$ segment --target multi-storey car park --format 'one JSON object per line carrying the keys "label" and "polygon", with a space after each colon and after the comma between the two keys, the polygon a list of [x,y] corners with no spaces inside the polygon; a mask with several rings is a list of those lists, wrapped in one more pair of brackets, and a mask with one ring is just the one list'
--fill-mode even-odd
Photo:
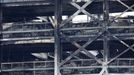
{"label": "multi-storey car park", "polygon": [[0,72],[1,75],[134,75],[134,0],[0,0],[0,45],[0,61],[1,65]]}

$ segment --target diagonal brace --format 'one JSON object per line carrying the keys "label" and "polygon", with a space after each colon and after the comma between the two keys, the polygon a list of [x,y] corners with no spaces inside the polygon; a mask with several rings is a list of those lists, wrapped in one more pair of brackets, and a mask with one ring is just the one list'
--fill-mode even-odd
{"label": "diagonal brace", "polygon": [[80,46],[77,42],[73,41],[70,41],[68,37],[63,34],[62,33],[62,37],[63,37],[68,41],[69,41],[78,48],[77,50],[68,57],[62,62],[61,62],[60,66],[61,66],[71,59],[71,58],[77,54],[81,51],[83,50],[87,52],[89,53],[87,54],[91,55],[88,57],[94,58],[98,63],[102,63],[102,61],[97,59],[97,58],[93,56],[95,55],[93,55],[86,50],[85,47],[86,47],[94,41],[104,33],[104,31],[102,32],[94,38],[87,40],[89,41],[82,46]]}
{"label": "diagonal brace", "polygon": [[[78,8],[78,10],[66,20],[62,21],[61,26],[60,24],[60,29],[62,27],[70,21],[76,16],[84,10],[85,10],[86,7],[94,1],[92,0],[90,0],[87,2],[81,7],[75,3],[73,1],[71,4],[77,8]],[[76,5],[77,6],[75,6],[75,5]]]}
{"label": "diagonal brace", "polygon": [[131,46],[130,46],[123,41],[121,40],[117,37],[113,35],[108,31],[107,32],[112,35],[112,37],[116,39],[121,43],[127,47],[129,47],[121,53],[119,54],[109,61],[108,60],[108,64],[113,61],[119,57],[123,54],[130,50],[134,51],[133,46],[134,48],[134,44]]}

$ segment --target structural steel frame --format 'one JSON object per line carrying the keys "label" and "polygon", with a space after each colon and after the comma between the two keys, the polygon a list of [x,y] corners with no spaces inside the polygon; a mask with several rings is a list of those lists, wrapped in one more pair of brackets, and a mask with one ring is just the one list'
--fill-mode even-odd
{"label": "structural steel frame", "polygon": [[[64,69],[63,66],[66,63],[72,58],[79,53],[81,53],[81,51],[84,51],[89,58],[96,60],[96,62],[100,64],[102,69],[99,74],[100,75],[109,75],[108,68],[109,68],[109,64],[116,59],[125,53],[130,50],[134,51],[134,44],[130,46],[122,40],[113,34],[108,30],[110,27],[109,25],[115,20],[117,19],[123,14],[129,11],[129,10],[134,11],[133,6],[134,8],[134,4],[131,6],[129,6],[124,3],[120,0],[115,0],[117,1],[121,4],[127,8],[126,10],[119,15],[114,18],[115,19],[110,19],[109,16],[109,0],[103,0],[103,23],[100,23],[101,25],[99,29],[100,29],[100,32],[91,39],[88,39],[86,43],[83,45],[81,45],[75,41],[70,40],[70,38],[68,36],[61,32],[63,30],[67,30],[63,28],[67,23],[71,21],[74,17],[78,15],[82,12],[84,14],[88,16],[92,19],[96,21],[99,21],[94,16],[85,10],[86,7],[91,4],[91,3],[96,0],[88,0],[83,6],[79,6],[77,3],[73,2],[71,2],[71,5],[77,8],[78,10],[72,15],[67,19],[63,21],[62,20],[62,11],[63,7],[62,6],[62,1],[64,0],[55,0],[55,19],[53,20],[54,32],[55,48],[54,53],[55,56],[54,61],[54,75],[62,75],[61,70]],[[100,38],[101,37],[103,37],[103,47],[104,51],[103,60],[100,59],[95,56],[86,49],[86,47],[96,40]],[[110,37],[115,38],[113,39],[117,40],[125,46],[128,48],[116,56],[110,59],[109,58],[109,43]],[[77,50],[76,50],[65,59],[63,61],[61,57],[62,55],[62,51],[61,38],[65,38],[64,39],[72,44],[78,48]],[[2,26],[2,9],[0,7],[0,25]],[[0,35],[2,40],[2,33],[8,33],[8,32],[2,32],[2,27],[1,27],[0,26],[1,35]],[[46,30],[40,30],[43,32]],[[14,32],[10,32],[9,33],[13,33]],[[88,67],[84,67],[82,68],[86,68]],[[122,28],[124,28],[123,26]],[[69,28],[68,30],[70,30]],[[31,32],[33,32],[32,30]]]}
{"label": "structural steel frame", "polygon": [[[74,2],[71,3],[71,5],[72,5],[78,9],[77,11],[66,20],[61,22],[61,21],[58,22],[62,24],[59,24],[59,26],[60,28],[54,31],[57,33],[59,33],[60,33],[59,38],[57,37],[59,35],[57,34],[57,36],[55,35],[55,46],[56,44],[55,49],[55,71],[54,75],[60,75],[60,67],[61,67],[72,58],[77,54],[81,52],[82,51],[86,52],[87,53],[86,55],[91,58],[95,60],[100,64],[102,65],[102,69],[99,74],[100,75],[109,75],[108,68],[108,64],[126,52],[130,50],[134,51],[133,46],[134,48],[134,44],[131,46],[130,46],[116,36],[115,36],[108,31],[108,28],[111,23],[115,20],[119,18],[122,14],[126,13],[128,10],[132,10],[133,11],[134,4],[131,6],[129,6],[124,3],[120,0],[116,0],[120,3],[127,8],[126,10],[119,15],[115,17],[115,18],[111,20],[109,17],[109,0],[103,0],[103,21],[104,19],[102,26],[102,30],[97,36],[92,39],[90,39],[83,45],[82,46],[78,44],[78,43],[74,41],[70,41],[70,40],[67,36],[58,31],[59,30],[70,21],[77,15],[82,12],[83,13],[86,15],[87,15],[93,19],[94,21],[95,19],[95,17],[90,14],[90,13],[85,10],[86,7],[91,4],[94,0],[90,0],[88,1],[82,6],[80,6]],[[64,60],[60,63],[59,64],[58,56],[56,55],[60,55],[58,51],[57,50],[61,51],[60,50],[60,49],[56,47],[61,45],[58,44],[58,41],[57,41],[60,37],[60,36],[67,40],[68,41],[69,41],[75,46],[78,48],[78,49]],[[93,55],[84,48],[89,45],[94,41],[100,37],[101,36],[103,36],[103,47],[104,51],[103,60],[98,59],[97,57]],[[113,58],[109,60],[109,46],[108,42],[110,39],[109,35],[114,38],[127,47],[129,48],[125,50],[124,51]],[[55,14],[56,12],[55,16],[56,18],[55,22],[57,22],[57,16],[62,17],[62,15],[60,14],[59,16],[59,12],[60,13],[62,12],[61,11],[60,9],[58,14],[57,11],[56,9]],[[57,6],[58,8],[58,5],[61,9],[62,7],[59,6],[62,4],[60,4],[62,2],[59,2],[60,0],[56,0],[56,8]],[[59,5],[58,3],[57,5],[58,1],[59,3]],[[59,65],[59,66],[57,65],[58,63]]]}

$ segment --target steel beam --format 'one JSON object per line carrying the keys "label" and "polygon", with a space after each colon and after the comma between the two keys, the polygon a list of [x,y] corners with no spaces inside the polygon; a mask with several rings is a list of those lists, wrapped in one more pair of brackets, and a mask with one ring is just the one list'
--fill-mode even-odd
{"label": "steel beam", "polygon": [[109,56],[109,49],[108,45],[109,47],[108,42],[109,38],[108,40],[109,37],[108,36],[107,30],[108,32],[109,18],[109,5],[108,0],[104,0],[103,3],[103,16],[104,22],[102,26],[104,31],[106,32],[103,34],[103,48],[104,52],[103,57],[103,61],[104,61],[102,65],[102,72],[101,70],[100,74],[109,75],[108,72],[108,64],[107,64]]}
{"label": "steel beam", "polygon": [[52,29],[41,29],[39,30],[31,30],[19,31],[4,31],[1,33],[6,34],[13,34],[16,33],[14,34],[20,33],[18,34],[25,33],[31,33],[35,32],[33,33],[44,32],[49,32],[54,30]]}
{"label": "steel beam", "polygon": [[[53,29],[47,29],[43,30],[45,29],[41,29],[39,30],[33,30],[19,31],[2,31],[3,34],[7,34],[20,33],[26,33],[39,32],[46,32],[53,31]],[[88,30],[101,29],[101,27],[99,26],[97,27],[83,27],[79,28],[81,27],[71,28],[62,28],[61,31],[68,31],[81,30]],[[130,29],[134,28],[134,26],[109,26],[108,29],[125,29],[132,28]]]}
{"label": "steel beam", "polygon": [[61,51],[60,40],[60,33],[59,26],[60,28],[59,24],[60,26],[62,19],[62,0],[55,0],[55,18],[54,22],[55,26],[54,31],[55,45],[54,56],[55,54],[54,61],[54,75],[60,75],[61,73],[60,74],[60,69],[59,65],[61,58],[60,60],[61,55]]}
{"label": "steel beam", "polygon": [[[103,7],[104,15],[103,13],[104,17],[104,22],[103,26],[102,26],[104,31],[106,31],[108,30],[109,20],[109,7],[108,0],[104,0]],[[104,55],[104,61],[107,62],[108,60],[108,50],[109,52],[108,43],[108,36],[107,32],[105,32],[103,36],[103,41]]]}
{"label": "steel beam", "polygon": [[[14,41],[21,41],[34,40],[42,39],[42,40],[54,38],[53,36],[44,36],[46,37],[42,36],[43,37],[22,37],[18,38],[20,37],[16,38],[18,37],[14,38],[11,37],[2,39],[0,41],[6,42],[7,40],[7,42]],[[71,39],[69,40],[75,39],[77,41],[80,41],[78,39],[80,39],[84,41],[85,41],[90,38],[92,38],[96,36],[95,34],[87,35],[88,34],[84,35],[80,34],[82,35],[75,35],[69,36],[67,37]],[[117,33],[119,34],[113,34],[108,36],[111,37],[112,35],[115,36],[120,37],[121,40],[132,39],[133,39],[134,35],[134,33],[119,33],[121,34]],[[102,40],[102,38],[101,38],[97,40]],[[114,40],[112,37],[110,40]],[[63,42],[67,42],[65,41],[63,40]],[[76,39],[74,38],[78,38]]]}

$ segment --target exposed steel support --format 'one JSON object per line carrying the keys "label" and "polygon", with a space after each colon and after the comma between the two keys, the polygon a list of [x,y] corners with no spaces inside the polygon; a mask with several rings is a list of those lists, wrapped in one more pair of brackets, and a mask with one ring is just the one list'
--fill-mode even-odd
{"label": "exposed steel support", "polygon": [[55,42],[54,47],[55,45],[54,56],[55,56],[54,61],[54,75],[61,75],[60,71],[60,67],[59,64],[61,60],[61,51],[60,38],[60,29],[59,31],[60,24],[62,20],[62,0],[55,0],[55,17],[54,22],[55,26],[54,31],[54,38]]}
{"label": "exposed steel support", "polygon": [[[108,65],[107,64],[109,56],[109,46],[108,41],[109,39],[107,31],[108,31],[109,19],[109,5],[108,1],[110,0],[104,0],[103,5],[103,19],[104,21],[102,26],[104,31],[105,31],[105,32],[103,36],[103,47],[104,51],[103,56],[103,66],[102,64],[103,68],[102,69],[106,70],[104,71],[104,75],[109,75],[108,70]],[[102,72],[102,74],[103,74],[103,73]]]}
{"label": "exposed steel support", "polygon": [[[8,31],[4,31],[2,32],[2,26],[1,27],[0,32],[1,30],[1,37],[2,39],[2,34],[8,34],[17,33],[15,34],[24,33],[40,32],[44,32],[53,31],[55,35],[50,38],[54,38],[54,68],[50,68],[46,69],[46,70],[54,70],[54,75],[62,75],[60,71],[60,70],[69,69],[85,69],[89,68],[94,69],[98,68],[101,69],[99,73],[101,75],[108,75],[110,74],[109,69],[112,68],[126,68],[131,67],[133,68],[134,66],[126,65],[121,66],[119,65],[110,65],[112,62],[125,53],[130,50],[134,51],[134,44],[131,45],[131,46],[118,37],[119,36],[121,36],[121,33],[112,33],[111,34],[110,29],[127,29],[134,28],[134,26],[110,26],[111,23],[109,22],[111,21],[112,22],[117,19],[123,14],[131,10],[134,11],[133,9],[134,5],[129,6],[124,3],[120,0],[116,0],[120,3],[127,8],[126,10],[119,15],[118,15],[113,19],[111,20],[109,16],[109,1],[111,0],[103,0],[103,21],[99,22],[98,21],[100,20],[88,12],[87,13],[86,8],[95,0],[86,0],[88,1],[83,3],[86,3],[82,6],[74,2],[69,3],[76,8],[78,9],[76,12],[67,19],[63,21],[62,20],[62,1],[64,0],[55,0],[55,9],[54,16],[55,18],[50,17],[50,19],[54,28],[55,29],[48,29],[36,30],[18,31],[11,31],[13,32]],[[71,28],[64,28],[74,17],[80,14],[80,13],[84,13],[82,14],[86,15],[96,22],[96,18],[97,20],[97,23],[100,23],[101,26],[96,27],[96,26],[91,27],[87,27]],[[98,64],[92,65],[92,64],[88,66],[80,66],[79,64],[76,66],[69,66],[65,67],[66,64],[74,57],[78,54],[84,52],[85,52],[85,56],[89,57],[91,59],[97,63]],[[109,40],[113,40],[113,39],[120,42],[122,44],[128,48],[116,56],[112,58],[109,56],[110,54],[109,44]],[[97,40],[100,40],[104,42],[100,44],[103,44],[103,57],[102,59],[96,56],[91,53],[85,48],[90,46],[90,44]],[[71,43],[73,45],[77,48],[73,53],[71,52],[69,56],[63,60],[62,59],[61,39]],[[91,34],[81,35],[83,34],[67,35],[63,33],[69,31],[74,31],[77,30],[97,30],[99,31],[95,33],[97,34]],[[75,40],[71,40],[72,36],[74,39],[79,37],[81,40],[82,38],[80,37],[85,37],[89,39],[86,39],[87,42],[85,44],[85,40],[83,46],[76,41]],[[0,25],[2,25],[2,14],[2,10],[1,8],[0,15]],[[45,69],[43,68],[37,69],[35,68],[31,70],[45,70]],[[133,31],[132,34],[128,35],[131,37],[134,36]],[[32,39],[27,37],[27,40]],[[45,36],[41,38],[47,38],[46,36]],[[126,34],[127,35],[130,33],[123,33]],[[37,37],[37,39],[38,39],[42,37]],[[21,39],[19,38],[17,38],[19,40]],[[16,38],[14,38],[15,41],[16,39]],[[10,38],[9,40],[11,41]],[[90,33],[89,31],[88,33]],[[24,37],[23,39],[25,39]],[[7,40],[6,38],[5,40]],[[35,40],[35,37],[34,38]]]}

